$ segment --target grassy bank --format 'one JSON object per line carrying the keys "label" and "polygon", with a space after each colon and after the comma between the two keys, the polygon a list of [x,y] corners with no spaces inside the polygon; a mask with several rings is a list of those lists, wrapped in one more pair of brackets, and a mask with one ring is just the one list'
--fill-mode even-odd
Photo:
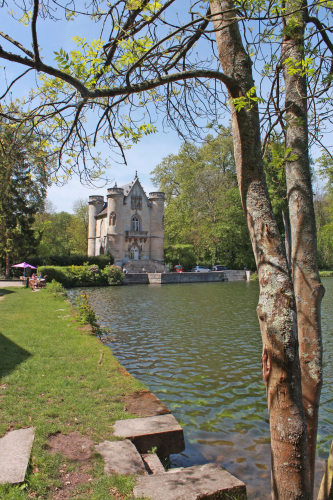
{"label": "grassy bank", "polygon": [[[122,397],[144,387],[126,372],[105,346],[85,329],[80,328],[74,317],[71,305],[62,298],[56,298],[45,290],[35,293],[28,289],[0,289],[3,298],[0,303],[0,437],[10,430],[31,426],[35,427],[36,434],[25,484],[18,486],[0,486],[0,499],[17,500],[32,498],[47,499],[90,499],[95,500],[131,498],[132,480],[126,477],[105,477],[103,471],[103,463],[100,457],[92,452],[91,457],[84,462],[65,458],[60,454],[49,454],[48,436],[58,433],[67,434],[75,432],[88,437],[95,443],[108,439],[113,441],[112,426],[115,420],[131,416],[124,412]],[[67,484],[68,477],[79,477],[80,473],[86,481],[78,481],[77,488]],[[102,364],[98,364],[103,350]]]}

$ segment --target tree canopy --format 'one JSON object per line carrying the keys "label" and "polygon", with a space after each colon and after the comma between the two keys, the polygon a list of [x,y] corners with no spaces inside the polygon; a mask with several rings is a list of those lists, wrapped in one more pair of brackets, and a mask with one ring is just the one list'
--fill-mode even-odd
{"label": "tree canopy", "polygon": [[7,276],[13,260],[29,254],[37,244],[33,227],[35,215],[43,209],[48,181],[49,164],[47,159],[48,155],[48,149],[46,144],[30,130],[25,127],[18,128],[11,122],[4,117],[0,117],[0,259],[6,263],[6,270]]}
{"label": "tree canopy", "polygon": [[204,263],[210,267],[219,262],[231,268],[255,268],[253,254],[238,190],[233,153],[232,136],[230,128],[221,127],[219,136],[208,135],[201,146],[185,143],[177,155],[168,155],[152,172],[153,183],[166,194],[165,223],[165,234],[166,260],[174,264],[179,260],[190,268],[197,263]]}

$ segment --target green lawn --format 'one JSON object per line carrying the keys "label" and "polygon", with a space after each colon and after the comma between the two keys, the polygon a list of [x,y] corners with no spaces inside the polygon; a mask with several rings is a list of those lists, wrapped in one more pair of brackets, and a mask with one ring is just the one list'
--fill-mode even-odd
{"label": "green lawn", "polygon": [[[56,298],[45,290],[33,293],[30,289],[9,288],[0,290],[4,297],[0,302],[0,437],[10,430],[30,426],[36,427],[36,434],[25,484],[18,486],[0,486],[0,498],[8,500],[35,498],[49,499],[57,497],[57,488],[62,488],[64,464],[67,471],[79,471],[79,464],[59,455],[50,455],[47,450],[47,437],[58,432],[65,434],[76,431],[91,438],[96,443],[106,439],[113,440],[112,427],[115,420],[130,417],[121,401],[121,397],[144,387],[122,368],[109,349],[88,332],[78,329],[70,303],[61,298]],[[105,477],[103,473],[103,460],[94,453],[86,467],[92,479],[88,484],[82,484],[66,498],[95,500],[131,498],[132,479],[123,477]],[[104,350],[102,364],[98,364],[101,354]]]}

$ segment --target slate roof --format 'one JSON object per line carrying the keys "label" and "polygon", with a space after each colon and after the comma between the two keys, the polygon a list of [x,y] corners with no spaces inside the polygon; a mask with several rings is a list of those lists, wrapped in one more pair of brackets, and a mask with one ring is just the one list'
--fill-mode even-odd
{"label": "slate roof", "polygon": [[123,189],[124,189],[124,195],[126,196],[129,192],[134,183],[134,181],[131,181],[133,182],[120,186],[119,187]]}
{"label": "slate roof", "polygon": [[107,203],[104,203],[102,210],[97,214],[96,215],[95,217],[102,215],[107,214]]}

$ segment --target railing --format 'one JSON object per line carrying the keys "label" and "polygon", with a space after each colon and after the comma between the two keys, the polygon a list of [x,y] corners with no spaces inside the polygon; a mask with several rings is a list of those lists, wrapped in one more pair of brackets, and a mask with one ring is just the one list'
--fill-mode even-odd
{"label": "railing", "polygon": [[137,231],[131,230],[129,231],[125,231],[125,237],[147,237],[148,235],[148,231]]}

